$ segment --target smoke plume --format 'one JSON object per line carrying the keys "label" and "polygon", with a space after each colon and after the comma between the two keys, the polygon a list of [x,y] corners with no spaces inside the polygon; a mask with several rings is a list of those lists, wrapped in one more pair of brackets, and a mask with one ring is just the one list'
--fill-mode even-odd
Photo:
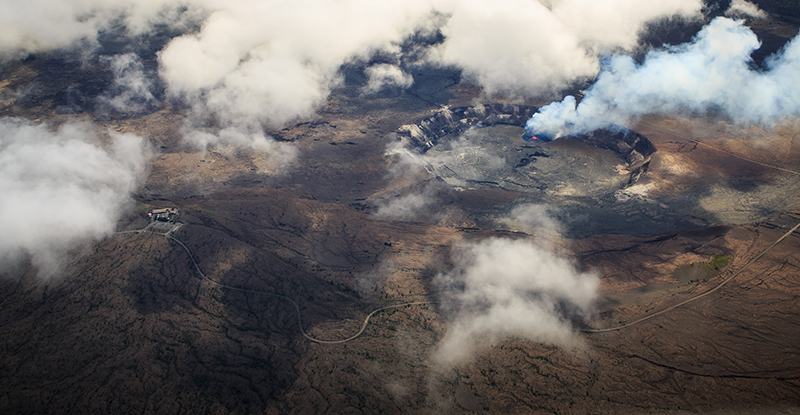
{"label": "smoke plume", "polygon": [[456,248],[453,256],[454,268],[450,271],[437,276],[437,282],[446,289],[445,304],[455,303],[453,321],[437,348],[433,359],[441,364],[450,365],[463,361],[482,348],[493,345],[507,337],[518,337],[565,347],[578,346],[581,342],[570,321],[570,317],[586,317],[590,315],[598,284],[598,276],[592,272],[579,272],[570,260],[559,254],[549,245],[525,239],[514,240],[501,238],[492,238],[477,242],[467,242]]}
{"label": "smoke plume", "polygon": [[4,229],[0,243],[0,264],[9,265],[28,257],[39,270],[41,276],[48,277],[56,273],[68,250],[86,241],[101,239],[114,231],[116,222],[122,213],[132,202],[130,195],[144,178],[146,164],[149,158],[149,148],[140,137],[129,134],[110,134],[110,143],[101,143],[95,130],[87,124],[75,123],[67,124],[54,131],[45,125],[34,125],[22,119],[0,119],[0,207],[0,228]]}
{"label": "smoke plume", "polygon": [[797,36],[785,46],[783,50],[766,60],[764,70],[753,69],[751,55],[760,45],[756,35],[740,21],[719,17],[700,31],[690,43],[648,52],[642,64],[637,64],[631,57],[622,55],[613,56],[605,62],[596,82],[586,92],[580,104],[571,96],[543,108],[528,121],[526,129],[555,137],[582,133],[624,122],[645,114],[703,114],[714,111],[729,116],[734,123],[771,125],[785,118],[800,114],[800,42]]}

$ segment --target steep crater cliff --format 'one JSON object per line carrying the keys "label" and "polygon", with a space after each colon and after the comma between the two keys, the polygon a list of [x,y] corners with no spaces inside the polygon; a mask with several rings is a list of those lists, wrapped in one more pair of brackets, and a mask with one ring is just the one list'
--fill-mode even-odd
{"label": "steep crater cliff", "polygon": [[594,193],[601,188],[609,190],[622,188],[637,182],[648,169],[652,154],[656,152],[656,148],[645,136],[622,127],[598,130],[591,133],[561,138],[552,142],[522,140],[524,124],[539,108],[532,106],[494,103],[467,107],[444,107],[416,123],[402,126],[396,133],[405,140],[408,147],[426,160],[430,170],[440,178],[454,185],[500,187],[514,190],[560,188],[564,185],[581,194]]}

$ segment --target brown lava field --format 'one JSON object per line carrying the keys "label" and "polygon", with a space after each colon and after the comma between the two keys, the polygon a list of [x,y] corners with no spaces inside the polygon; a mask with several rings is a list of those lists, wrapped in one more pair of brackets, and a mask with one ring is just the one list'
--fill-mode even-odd
{"label": "brown lava field", "polygon": [[[579,328],[615,327],[714,288],[800,221],[800,164],[799,123],[786,123],[773,130],[738,130],[725,120],[649,117],[627,127],[651,140],[656,149],[646,173],[634,181],[612,169],[625,161],[575,140],[541,144],[534,152],[561,154],[526,166],[543,169],[557,158],[565,174],[549,176],[535,191],[483,182],[463,183],[441,173],[450,159],[439,157],[436,173],[397,179],[388,175],[386,147],[397,140],[401,127],[421,121],[445,105],[469,106],[481,99],[478,91],[450,71],[430,68],[422,88],[383,97],[363,98],[352,84],[338,89],[314,118],[272,133],[299,149],[298,161],[283,170],[261,155],[226,148],[199,152],[180,144],[181,109],[168,105],[152,113],[126,118],[80,116],[111,129],[146,135],[157,150],[134,210],[120,222],[120,231],[145,227],[148,209],[178,206],[183,227],[174,234],[190,248],[207,277],[222,284],[288,296],[298,303],[306,332],[320,339],[341,339],[356,333],[372,309],[408,302],[431,301],[375,314],[362,336],[345,344],[315,344],[300,335],[293,305],[278,298],[223,289],[200,279],[185,251],[174,241],[152,233],[116,235],[73,253],[59,278],[43,283],[29,264],[5,271],[0,286],[0,413],[199,413],[334,414],[477,413],[544,414],[708,413],[719,414],[800,413],[800,235],[791,235],[717,292],[673,311],[620,331],[581,335],[585,345],[568,350],[512,337],[453,368],[439,368],[429,357],[449,324],[431,278],[449,267],[448,257],[455,242],[492,237],[537,238],[497,222],[518,204],[536,202],[557,206],[556,216],[564,223],[564,238],[554,242],[584,269],[597,269],[602,279],[594,317]],[[383,203],[427,186],[434,188],[438,213],[412,222],[383,218],[374,214]],[[0,113],[63,122],[67,117],[55,111],[57,103],[45,93],[41,101],[23,104],[0,102]],[[5,88],[36,81],[48,72],[46,58],[4,69]],[[510,126],[482,130],[481,150],[501,153],[502,141],[517,133]],[[731,259],[719,272],[685,279],[676,270],[709,262],[718,255]],[[599,165],[569,171],[568,155],[583,151]],[[786,41],[786,22],[760,27],[772,42]],[[505,173],[520,174],[519,160],[509,158]],[[440,148],[426,152],[425,158],[448,152]]]}

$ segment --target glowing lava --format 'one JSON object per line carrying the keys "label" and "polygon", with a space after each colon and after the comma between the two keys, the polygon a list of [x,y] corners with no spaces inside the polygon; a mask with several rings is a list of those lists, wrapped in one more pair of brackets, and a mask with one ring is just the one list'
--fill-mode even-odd
{"label": "glowing lava", "polygon": [[523,136],[523,140],[528,141],[533,141],[546,142],[553,141],[553,138],[545,134],[541,134],[541,133],[534,135],[534,133],[533,132],[526,129],[524,132]]}

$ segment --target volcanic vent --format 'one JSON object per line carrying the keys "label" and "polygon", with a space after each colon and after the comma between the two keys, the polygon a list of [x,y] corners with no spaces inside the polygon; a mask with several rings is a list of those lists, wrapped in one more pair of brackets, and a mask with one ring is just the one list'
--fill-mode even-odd
{"label": "volcanic vent", "polygon": [[651,155],[657,150],[646,137],[622,127],[594,131],[590,134],[566,137],[550,142],[538,140],[523,141],[523,128],[527,120],[537,111],[538,107],[495,103],[468,107],[443,108],[415,124],[402,126],[397,134],[405,139],[408,146],[423,158],[428,169],[439,178],[454,186],[475,187],[494,187],[527,192],[543,192],[552,196],[599,196],[612,193],[637,181],[648,169]]}

